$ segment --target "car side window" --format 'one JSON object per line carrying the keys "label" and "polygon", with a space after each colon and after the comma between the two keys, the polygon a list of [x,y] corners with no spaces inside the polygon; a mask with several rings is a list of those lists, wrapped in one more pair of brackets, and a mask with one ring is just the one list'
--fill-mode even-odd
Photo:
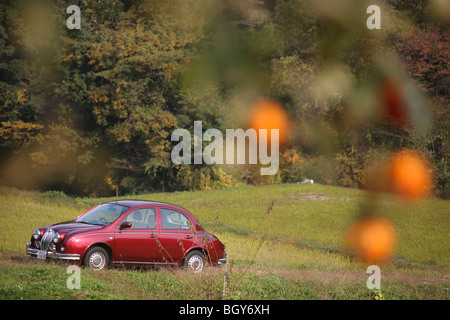
{"label": "car side window", "polygon": [[130,213],[122,222],[131,222],[132,225],[130,229],[155,229],[156,227],[156,212],[155,208],[144,208],[142,209],[138,209]]}
{"label": "car side window", "polygon": [[190,228],[190,220],[182,213],[178,211],[170,209],[160,208],[161,215],[162,229],[169,230],[189,230]]}

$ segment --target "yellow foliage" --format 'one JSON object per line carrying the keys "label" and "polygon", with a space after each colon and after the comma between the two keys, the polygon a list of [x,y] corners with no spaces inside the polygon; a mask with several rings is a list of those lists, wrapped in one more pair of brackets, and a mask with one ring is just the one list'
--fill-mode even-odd
{"label": "yellow foliage", "polygon": [[179,170],[177,176],[181,184],[191,191],[196,190],[207,190],[220,189],[230,187],[234,185],[232,175],[228,174],[223,170],[219,167],[208,167],[196,169],[192,170],[192,167],[187,165],[181,165]]}
{"label": "yellow foliage", "polygon": [[18,103],[22,105],[26,102],[28,101],[28,100],[26,96],[26,89],[19,89],[17,92],[17,99]]}
{"label": "yellow foliage", "polygon": [[43,125],[28,123],[27,123],[20,120],[16,121],[7,121],[1,122],[0,131],[0,145],[9,145],[18,144],[26,142],[32,138],[36,137],[39,133],[44,127]]}
{"label": "yellow foliage", "polygon": [[111,177],[107,176],[106,178],[105,176],[105,181],[110,188],[112,190],[116,189],[117,185],[113,184],[112,179]]}

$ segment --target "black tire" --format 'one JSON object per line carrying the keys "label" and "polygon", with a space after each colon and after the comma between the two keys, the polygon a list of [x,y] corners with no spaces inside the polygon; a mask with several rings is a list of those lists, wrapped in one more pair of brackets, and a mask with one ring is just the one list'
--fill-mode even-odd
{"label": "black tire", "polygon": [[84,265],[89,268],[93,270],[99,271],[104,269],[108,267],[110,258],[108,252],[103,248],[99,246],[94,246],[94,247],[89,248],[84,257]]}
{"label": "black tire", "polygon": [[205,255],[200,251],[198,250],[194,250],[190,252],[185,256],[184,260],[183,267],[187,268],[192,271],[192,272],[197,273],[201,272],[205,267],[206,263],[205,259]]}

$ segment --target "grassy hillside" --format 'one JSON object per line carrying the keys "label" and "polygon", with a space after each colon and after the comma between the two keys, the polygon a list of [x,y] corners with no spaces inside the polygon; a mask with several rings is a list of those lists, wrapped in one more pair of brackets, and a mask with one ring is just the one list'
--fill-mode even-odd
{"label": "grassy hillside", "polygon": [[[132,198],[170,202],[182,206],[196,215],[208,231],[214,232],[226,245],[230,262],[227,271],[226,298],[241,299],[286,299],[371,298],[373,293],[364,286],[368,276],[365,272],[367,266],[348,255],[343,245],[343,233],[364,207],[391,218],[396,228],[399,241],[396,255],[390,263],[382,266],[383,292],[386,298],[441,298],[448,299],[450,255],[449,241],[450,229],[450,201],[429,200],[418,203],[404,203],[395,198],[384,196],[375,202],[363,191],[317,185],[290,184],[259,187],[246,186],[221,190],[140,195]],[[49,268],[55,279],[67,279],[64,266],[43,264],[25,257],[24,248],[34,230],[38,227],[74,218],[95,204],[116,198],[90,199],[71,198],[56,192],[41,193],[20,191],[8,188],[0,188],[0,274],[0,298],[32,298],[35,283],[47,282],[39,276],[42,268]],[[195,294],[192,298],[217,299],[222,297],[225,267],[209,270],[198,278],[177,270],[108,270],[103,273],[94,273],[83,269],[85,291],[61,290],[55,297],[50,285],[42,291],[52,298],[150,298],[177,299],[186,294]],[[200,277],[202,281],[203,291],[194,290]],[[102,287],[102,294],[96,290],[96,286]],[[23,279],[34,279],[23,284]],[[123,271],[130,275],[123,278]],[[158,281],[167,285],[157,286]]]}

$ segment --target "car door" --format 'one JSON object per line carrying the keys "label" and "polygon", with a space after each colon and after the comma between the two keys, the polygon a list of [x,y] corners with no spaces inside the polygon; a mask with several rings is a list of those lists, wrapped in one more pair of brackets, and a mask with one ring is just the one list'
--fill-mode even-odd
{"label": "car door", "polygon": [[[141,208],[133,211],[120,221],[115,231],[115,244],[114,259],[116,263],[149,263],[158,262],[161,254],[158,252],[157,239],[156,208]],[[120,230],[120,226],[125,222],[131,223],[131,227]]]}
{"label": "car door", "polygon": [[160,222],[161,220],[160,232],[158,236],[159,243],[165,256],[164,255],[165,262],[174,263],[178,263],[184,256],[187,250],[193,246],[196,236],[191,230],[192,224],[187,216],[180,211],[169,208],[159,207],[160,215]]}

